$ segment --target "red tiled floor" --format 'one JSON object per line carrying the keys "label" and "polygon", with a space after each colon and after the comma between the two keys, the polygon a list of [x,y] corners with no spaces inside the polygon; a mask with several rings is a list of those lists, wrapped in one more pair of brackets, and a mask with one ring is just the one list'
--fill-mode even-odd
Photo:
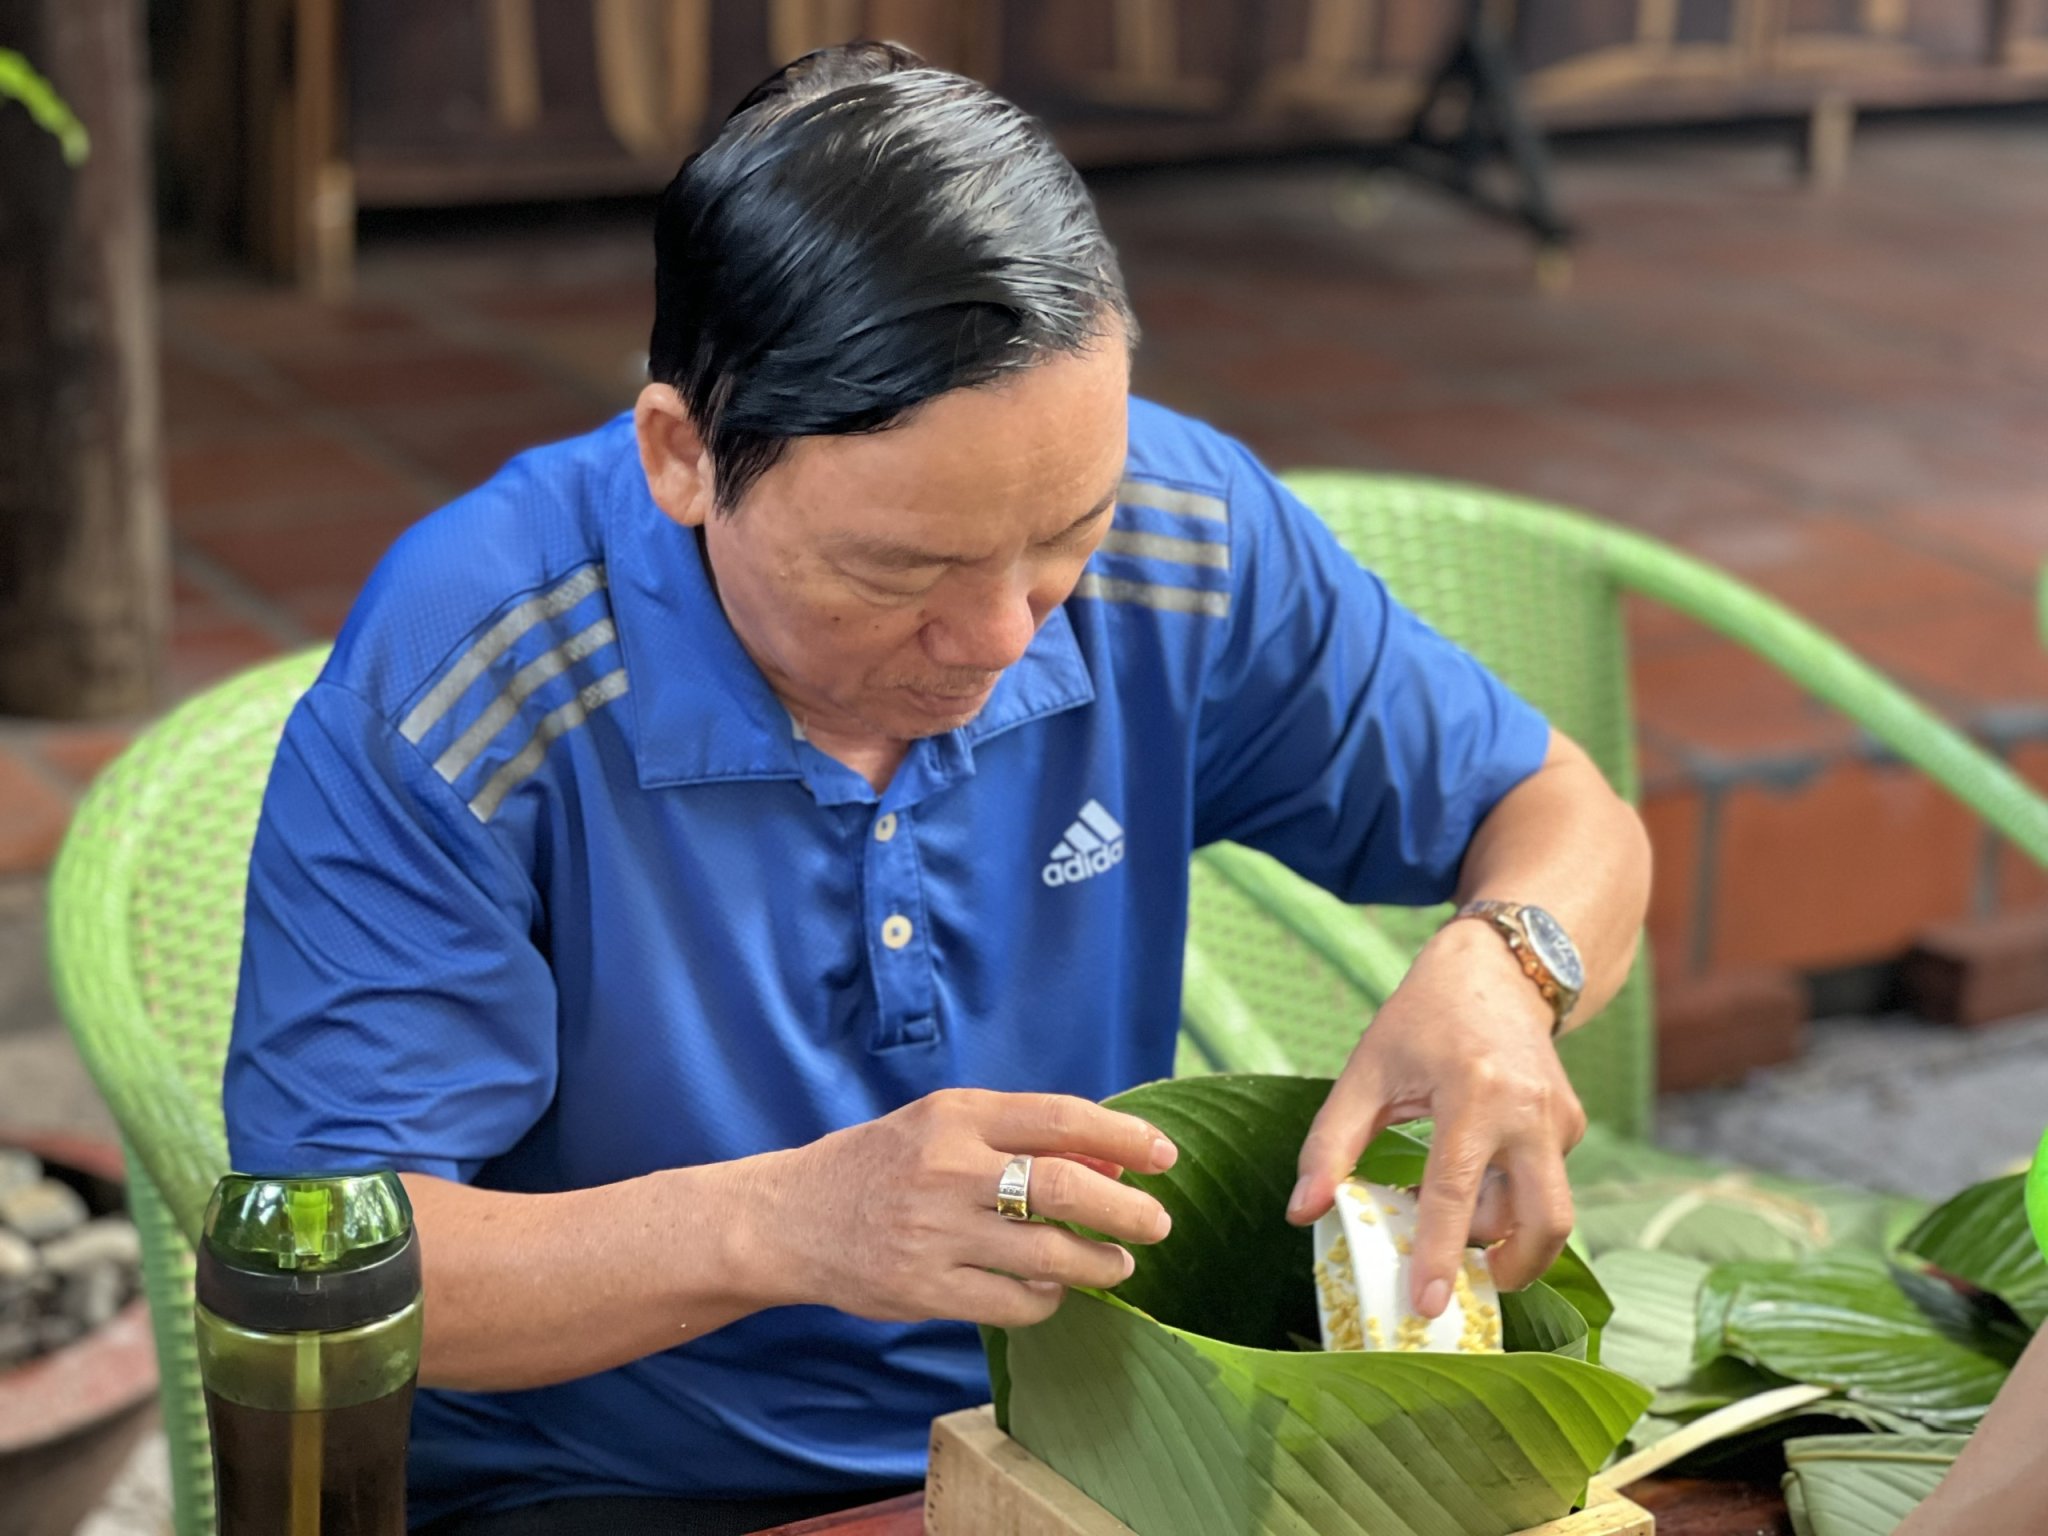
{"label": "red tiled floor", "polygon": [[478,314],[514,324],[603,321],[611,323],[624,332],[645,332],[649,323],[652,288],[651,273],[639,273],[627,278],[559,281],[521,285],[509,291],[480,294],[474,304]]}
{"label": "red tiled floor", "polygon": [[629,328],[601,322],[565,322],[530,328],[523,337],[525,348],[537,366],[544,367],[554,377],[572,383],[577,390],[613,411],[630,406],[645,377],[647,339],[644,326]]}
{"label": "red tiled floor", "polygon": [[1141,270],[1129,273],[1133,306],[1144,332],[1187,338],[1236,338],[1261,328],[1260,306],[1237,285],[1194,276],[1148,278]]}
{"label": "red tiled floor", "polygon": [[321,640],[330,640],[337,634],[359,594],[358,584],[343,584],[308,588],[284,594],[281,605],[313,636]]}
{"label": "red tiled floor", "polygon": [[1710,637],[1694,645],[1669,648],[1637,657],[1633,669],[1640,725],[1667,740],[1713,758],[1736,761],[1759,759],[1811,759],[1845,752],[1856,742],[1856,730],[1844,717],[1805,695],[1770,665],[1731,642]]}
{"label": "red tiled floor", "polygon": [[398,304],[365,296],[347,304],[325,304],[293,290],[232,279],[172,286],[164,291],[163,314],[174,346],[183,328],[218,344],[262,355],[294,355],[335,341],[387,343],[417,335],[420,325],[411,312]]}
{"label": "red tiled floor", "polygon": [[167,491],[174,523],[188,520],[186,515],[257,502],[288,506],[303,495],[385,497],[410,501],[415,493],[406,481],[348,444],[319,430],[300,429],[271,435],[228,438],[171,448],[167,455]]}
{"label": "red tiled floor", "polygon": [[1649,382],[1576,393],[1569,404],[1595,418],[1629,427],[1703,462],[1717,457],[1813,498],[1880,506],[1904,496],[1934,495],[1956,467],[1931,430],[1915,435],[1869,413],[1816,405],[1762,378],[1757,380]]}
{"label": "red tiled floor", "polygon": [[0,745],[0,876],[42,870],[54,855],[70,816],[71,804],[16,752]]}
{"label": "red tiled floor", "polygon": [[1980,391],[1993,377],[1986,370],[1886,338],[1874,338],[1862,333],[1824,332],[1799,336],[1796,345],[1787,345],[1785,314],[1775,311],[1762,318],[1753,342],[1743,349],[1758,367],[1766,367],[1782,382],[1873,410],[1914,409],[1929,401],[1951,401]]}
{"label": "red tiled floor", "polygon": [[207,613],[173,621],[168,671],[170,688],[178,695],[190,694],[280,652],[285,648],[273,633],[248,621],[219,613]]}
{"label": "red tiled floor", "polygon": [[418,464],[454,488],[480,484],[520,451],[587,431],[603,422],[608,413],[564,391],[550,389],[431,408],[381,405],[363,414],[366,422]]}
{"label": "red tiled floor", "polygon": [[34,745],[40,756],[57,770],[74,788],[82,790],[103,768],[123,751],[134,737],[129,727],[86,726],[54,726],[39,733]]}
{"label": "red tiled floor", "polygon": [[200,436],[246,436],[287,423],[289,418],[271,402],[239,381],[198,365],[174,349],[168,349],[164,361],[162,395],[166,436],[172,442]]}
{"label": "red tiled floor", "polygon": [[1215,361],[1209,370],[1229,391],[1283,405],[1305,402],[1319,404],[1347,396],[1365,403],[1405,383],[1413,375],[1403,365],[1358,347],[1325,340],[1278,337]]}
{"label": "red tiled floor", "polygon": [[288,507],[273,521],[187,535],[187,542],[257,592],[276,599],[304,589],[360,585],[394,540],[417,519],[411,510],[364,510],[348,516],[293,517]]}
{"label": "red tiled floor", "polygon": [[1418,375],[1461,390],[1478,381],[1493,389],[1509,388],[1554,393],[1604,382],[1618,388],[1643,380],[1660,381],[1721,371],[1714,357],[1657,347],[1636,329],[1631,316],[1575,299],[1533,304],[1522,294],[1508,293],[1460,298],[1440,290],[1387,316],[1374,317],[1353,339],[1368,342]]}
{"label": "red tiled floor", "polygon": [[446,402],[515,396],[534,390],[541,382],[534,372],[516,360],[489,351],[451,348],[333,359],[285,358],[278,363],[278,370],[317,402],[347,410],[439,405]]}
{"label": "red tiled floor", "polygon": [[1991,599],[1923,608],[1904,607],[1892,614],[1838,624],[1839,637],[1870,662],[1913,687],[1967,703],[1965,713],[2048,702],[2048,651],[2042,645],[2032,596],[2012,591]]}
{"label": "red tiled floor", "polygon": [[1592,471],[1609,471],[1619,479],[1640,482],[1647,466],[1629,462],[1626,454],[1590,430],[1543,407],[1491,402],[1458,402],[1414,407],[1388,406],[1359,411],[1343,421],[1361,442],[1398,463],[1425,473],[1459,478],[1521,490]]}
{"label": "red tiled floor", "polygon": [[1690,552],[1765,591],[1826,626],[1859,616],[1887,618],[1939,605],[1997,605],[2012,598],[2014,587],[1889,536],[1883,527],[1834,515],[1809,518],[1754,521],[1697,529],[1685,541]]}
{"label": "red tiled floor", "polygon": [[1968,499],[1946,495],[1936,501],[1900,505],[1887,512],[1885,522],[1930,548],[1979,561],[2023,584],[2037,581],[2048,560],[2048,473],[2044,473],[2040,487],[2031,494],[2017,493]]}

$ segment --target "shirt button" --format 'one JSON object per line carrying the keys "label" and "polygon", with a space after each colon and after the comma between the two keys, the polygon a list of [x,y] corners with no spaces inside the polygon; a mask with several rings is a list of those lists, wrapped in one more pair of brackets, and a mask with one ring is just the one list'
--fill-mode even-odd
{"label": "shirt button", "polygon": [[897,831],[898,821],[895,813],[885,813],[876,819],[873,825],[873,835],[876,841],[885,843],[891,840]]}
{"label": "shirt button", "polygon": [[891,950],[900,950],[910,942],[913,932],[913,927],[909,919],[900,914],[894,914],[885,919],[881,927],[881,936],[884,944]]}

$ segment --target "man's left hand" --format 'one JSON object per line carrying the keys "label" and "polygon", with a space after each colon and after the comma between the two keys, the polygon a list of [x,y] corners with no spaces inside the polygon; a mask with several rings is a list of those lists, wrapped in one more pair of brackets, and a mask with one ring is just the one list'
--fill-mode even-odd
{"label": "man's left hand", "polygon": [[1469,1243],[1492,1244],[1491,1270],[1502,1289],[1519,1289],[1541,1276],[1562,1250],[1574,1220],[1563,1157],[1583,1136],[1587,1120],[1550,1039],[1554,1014],[1493,929],[1478,920],[1453,921],[1431,939],[1357,1045],[1305,1140],[1287,1216],[1299,1225],[1314,1221],[1331,1208],[1338,1184],[1351,1174],[1368,1142],[1387,1126],[1428,1116],[1436,1120],[1420,1201],[1411,1273],[1413,1302],[1420,1313],[1435,1318],[1448,1304],[1454,1276]]}

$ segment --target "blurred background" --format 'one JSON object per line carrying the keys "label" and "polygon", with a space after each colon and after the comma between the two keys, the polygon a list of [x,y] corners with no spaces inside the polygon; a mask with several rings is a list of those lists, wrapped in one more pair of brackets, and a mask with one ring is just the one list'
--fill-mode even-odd
{"label": "blurred background", "polygon": [[[1821,626],[2034,785],[2048,787],[2048,654],[2039,607],[2048,507],[2048,0],[594,0],[0,0],[0,43],[49,80],[89,142],[0,90],[0,1142],[53,1133],[105,1143],[113,1131],[66,1039],[44,971],[44,877],[91,777],[168,706],[256,661],[331,637],[364,576],[401,529],[528,446],[585,430],[629,404],[644,374],[652,197],[753,83],[797,52],[858,36],[894,37],[1041,113],[1093,184],[1145,330],[1137,388],[1242,437],[1274,468],[1330,467],[1457,479],[1562,505],[1686,550]],[[1659,858],[1652,921],[1665,1141],[1800,1173],[1940,1195],[2017,1160],[2048,1114],[2048,878],[1949,794],[1731,637],[1631,598],[1627,625],[1643,809]],[[93,1476],[128,1467],[92,1536],[164,1529],[161,1474],[130,1436]],[[0,1357],[0,1478],[8,1445],[7,1360]]]}

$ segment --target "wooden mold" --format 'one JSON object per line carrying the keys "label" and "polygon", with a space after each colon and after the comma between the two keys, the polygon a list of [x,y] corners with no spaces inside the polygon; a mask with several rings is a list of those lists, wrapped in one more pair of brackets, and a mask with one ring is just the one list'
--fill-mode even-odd
{"label": "wooden mold", "polygon": [[[997,1427],[992,1408],[986,1406],[945,1416],[934,1422],[924,1509],[926,1536],[1136,1536],[1126,1525]],[[1654,1515],[1596,1480],[1585,1509],[1514,1535],[1519,1536],[1655,1536]]]}

